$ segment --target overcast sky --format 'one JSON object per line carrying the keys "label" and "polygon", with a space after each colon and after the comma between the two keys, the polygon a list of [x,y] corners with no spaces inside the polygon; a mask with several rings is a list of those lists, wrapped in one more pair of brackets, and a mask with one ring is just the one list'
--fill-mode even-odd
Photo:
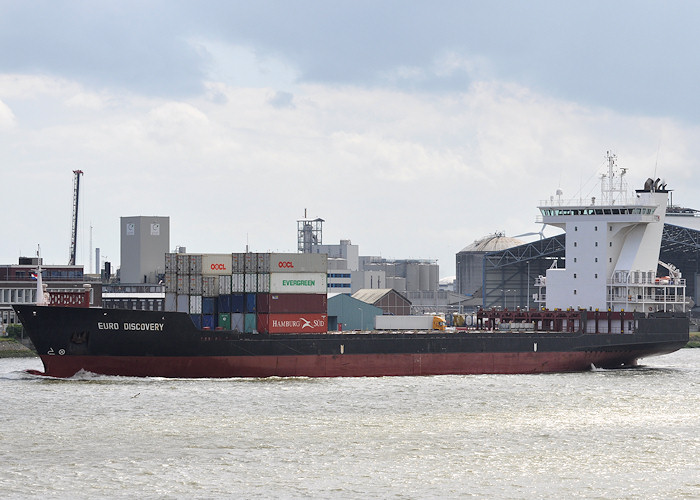
{"label": "overcast sky", "polygon": [[67,264],[69,256],[74,169],[83,169],[77,263],[89,266],[92,247],[101,247],[102,257],[119,266],[119,217],[138,215],[170,216],[172,247],[183,245],[191,252],[273,251],[296,251],[296,220],[306,214],[325,219],[323,242],[332,245],[345,238],[360,246],[360,255],[439,260],[441,277],[455,274],[455,253],[486,234],[503,231],[509,236],[539,231],[537,205],[560,188],[566,197],[597,195],[595,182],[605,165],[605,151],[614,150],[634,187],[641,187],[647,177],[665,177],[675,203],[700,209],[700,29],[700,3],[648,1],[318,1],[0,1],[0,209],[3,231],[0,240],[0,264],[15,264],[20,255],[34,255],[39,243],[46,264]]}

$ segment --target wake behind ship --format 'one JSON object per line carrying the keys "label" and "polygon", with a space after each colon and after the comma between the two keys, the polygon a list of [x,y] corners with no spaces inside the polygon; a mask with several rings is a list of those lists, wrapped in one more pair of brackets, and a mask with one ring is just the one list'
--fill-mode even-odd
{"label": "wake behind ship", "polygon": [[[189,262],[213,273],[198,280],[199,287],[209,287],[208,300],[196,295],[177,296],[169,311],[142,311],[60,306],[54,298],[38,293],[40,303],[13,306],[42,359],[46,376],[69,377],[82,370],[107,375],[176,377],[369,376],[560,372],[585,370],[593,366],[609,368],[634,366],[640,358],[673,352],[687,344],[689,328],[684,281],[675,267],[658,261],[668,193],[665,184],[650,179],[628,199],[622,175],[618,175],[614,156],[608,156],[608,173],[603,178],[600,200],[568,201],[553,198],[540,205],[541,221],[566,230],[566,268],[551,268],[533,284],[539,288],[536,310],[479,310],[471,327],[456,330],[327,332],[326,255],[285,254],[223,254],[210,263],[192,255],[166,255],[185,272]],[[218,312],[218,325],[212,325],[214,314],[188,314],[193,298],[199,297],[198,307]],[[254,279],[255,289],[245,294],[231,293],[239,279],[242,287]],[[657,277],[659,263],[669,271],[669,276]],[[237,316],[229,312],[239,308],[255,312]],[[288,274],[296,268],[310,272],[303,276]],[[232,317],[244,318],[234,325]],[[264,268],[278,272],[259,273]]]}

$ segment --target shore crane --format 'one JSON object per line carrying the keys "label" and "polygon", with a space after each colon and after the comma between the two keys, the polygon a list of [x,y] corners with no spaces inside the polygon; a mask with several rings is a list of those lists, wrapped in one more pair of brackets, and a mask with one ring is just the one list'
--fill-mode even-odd
{"label": "shore crane", "polygon": [[79,190],[80,176],[84,174],[82,170],[73,170],[74,178],[73,203],[72,226],[70,256],[68,265],[75,266],[76,257],[77,235],[78,207],[79,197]]}

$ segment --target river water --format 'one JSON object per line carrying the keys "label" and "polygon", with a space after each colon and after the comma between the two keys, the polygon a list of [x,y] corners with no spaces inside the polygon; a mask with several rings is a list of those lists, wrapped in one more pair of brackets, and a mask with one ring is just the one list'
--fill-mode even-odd
{"label": "river water", "polygon": [[491,498],[507,499],[618,498],[700,498],[700,349],[685,349],[673,354],[644,360],[644,366],[635,369],[564,374],[308,379],[296,378],[203,380],[143,379],[84,375],[66,381],[27,375],[24,369],[42,369],[39,358],[0,359],[0,495],[4,498]]}

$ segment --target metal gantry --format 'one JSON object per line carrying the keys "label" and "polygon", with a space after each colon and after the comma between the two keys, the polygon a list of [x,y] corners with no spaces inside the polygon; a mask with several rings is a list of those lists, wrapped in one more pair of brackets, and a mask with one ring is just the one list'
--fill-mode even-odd
{"label": "metal gantry", "polygon": [[533,295],[537,290],[534,285],[536,278],[545,274],[547,269],[555,265],[563,267],[565,251],[565,235],[561,234],[556,236],[495,252],[491,252],[484,255],[483,308],[498,307],[504,309],[530,308],[537,307],[533,299]]}
{"label": "metal gantry", "polygon": [[72,226],[71,239],[69,262],[68,265],[75,265],[76,259],[77,237],[78,206],[79,202],[79,192],[80,176],[84,174],[82,170],[73,170],[74,178],[73,201]]}
{"label": "metal gantry", "polygon": [[[494,307],[511,310],[515,308],[532,308],[537,306],[533,301],[534,283],[538,276],[545,275],[547,269],[554,265],[565,268],[565,233],[556,236],[484,255],[483,276],[483,308]],[[686,296],[691,297],[697,302],[697,277],[700,272],[700,231],[666,223],[664,227],[660,252],[660,260],[675,265],[682,273],[686,281]]]}

